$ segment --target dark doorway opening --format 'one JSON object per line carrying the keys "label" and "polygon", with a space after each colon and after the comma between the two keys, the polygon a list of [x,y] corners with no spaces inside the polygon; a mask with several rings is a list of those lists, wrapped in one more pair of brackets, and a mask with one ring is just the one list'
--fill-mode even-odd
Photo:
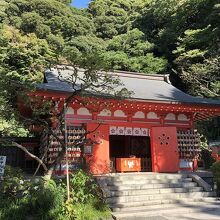
{"label": "dark doorway opening", "polygon": [[148,171],[148,172],[152,171],[151,162],[151,150],[150,137],[142,136],[127,136],[111,135],[109,136],[110,148],[109,146],[110,152],[110,159],[112,163],[113,169],[114,172],[115,160],[117,158],[127,158],[132,157],[141,158],[141,171]]}

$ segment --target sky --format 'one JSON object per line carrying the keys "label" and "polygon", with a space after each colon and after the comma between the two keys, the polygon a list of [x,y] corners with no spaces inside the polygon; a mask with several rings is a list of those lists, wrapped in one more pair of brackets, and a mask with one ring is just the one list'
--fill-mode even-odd
{"label": "sky", "polygon": [[71,4],[72,5],[78,8],[86,8],[87,7],[89,2],[91,1],[89,0],[73,0]]}

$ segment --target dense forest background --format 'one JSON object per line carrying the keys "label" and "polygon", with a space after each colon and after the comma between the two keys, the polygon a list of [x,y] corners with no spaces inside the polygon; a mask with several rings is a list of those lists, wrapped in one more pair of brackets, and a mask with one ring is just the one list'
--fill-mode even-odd
{"label": "dense forest background", "polygon": [[139,72],[149,74],[169,74],[173,84],[187,93],[198,96],[220,98],[220,0],[93,0],[87,9],[78,9],[71,7],[69,0],[0,0],[0,104],[1,132],[11,135],[26,135],[25,131],[16,119],[15,105],[17,93],[27,89],[27,85],[41,81],[43,76],[43,69],[56,63],[64,63],[73,62],[80,65],[90,56],[91,63],[95,58],[112,69]]}

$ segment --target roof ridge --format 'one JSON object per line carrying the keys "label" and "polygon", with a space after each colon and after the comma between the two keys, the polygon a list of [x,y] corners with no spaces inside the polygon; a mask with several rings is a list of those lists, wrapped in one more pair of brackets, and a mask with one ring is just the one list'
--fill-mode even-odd
{"label": "roof ridge", "polygon": [[114,75],[118,76],[131,78],[146,79],[151,80],[164,81],[170,84],[171,84],[169,80],[169,74],[164,75],[150,74],[139,73],[131,72],[119,71],[121,72],[116,71],[118,72],[108,72],[111,73]]}
{"label": "roof ridge", "polygon": [[[122,76],[130,78],[134,78],[145,79],[153,80],[164,81],[170,84],[171,84],[170,80],[169,79],[169,74],[148,74],[141,72],[143,73],[128,71],[117,70],[107,71],[101,70],[99,71],[104,73],[104,72],[118,76]],[[52,68],[52,70],[55,69],[60,69],[65,70],[63,69],[69,70],[73,70],[74,68],[73,66],[69,65],[57,65],[56,68]],[[83,71],[86,69],[80,68],[79,67],[79,71]]]}
{"label": "roof ridge", "polygon": [[148,76],[163,77],[169,74],[149,74],[141,72],[126,71],[118,70],[113,70],[115,71],[110,71],[108,72],[117,73],[128,74],[137,75]]}

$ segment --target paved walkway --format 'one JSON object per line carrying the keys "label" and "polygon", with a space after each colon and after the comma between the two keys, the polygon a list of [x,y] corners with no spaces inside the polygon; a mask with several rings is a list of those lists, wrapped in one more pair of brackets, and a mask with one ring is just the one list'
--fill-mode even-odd
{"label": "paved walkway", "polygon": [[[220,220],[220,207],[219,205],[219,209],[205,212],[198,212],[183,214],[185,213],[180,213],[176,214],[172,213],[163,214],[163,216],[161,215],[154,216],[148,217],[130,217],[125,219],[128,220]],[[125,220],[124,218],[120,220]]]}
{"label": "paved walkway", "polygon": [[[165,215],[165,219],[168,220],[220,220],[220,207],[219,205],[219,209],[211,211],[205,212],[192,213],[184,214],[169,214]],[[163,220],[163,219],[164,218],[160,219]]]}
{"label": "paved walkway", "polygon": [[132,214],[128,212],[123,215],[118,215],[116,219],[119,220],[220,220],[220,201],[217,201],[213,203],[205,203],[195,202],[192,207],[192,205],[185,206],[179,207],[177,206],[169,209],[153,210],[145,212],[142,212],[138,211]]}

